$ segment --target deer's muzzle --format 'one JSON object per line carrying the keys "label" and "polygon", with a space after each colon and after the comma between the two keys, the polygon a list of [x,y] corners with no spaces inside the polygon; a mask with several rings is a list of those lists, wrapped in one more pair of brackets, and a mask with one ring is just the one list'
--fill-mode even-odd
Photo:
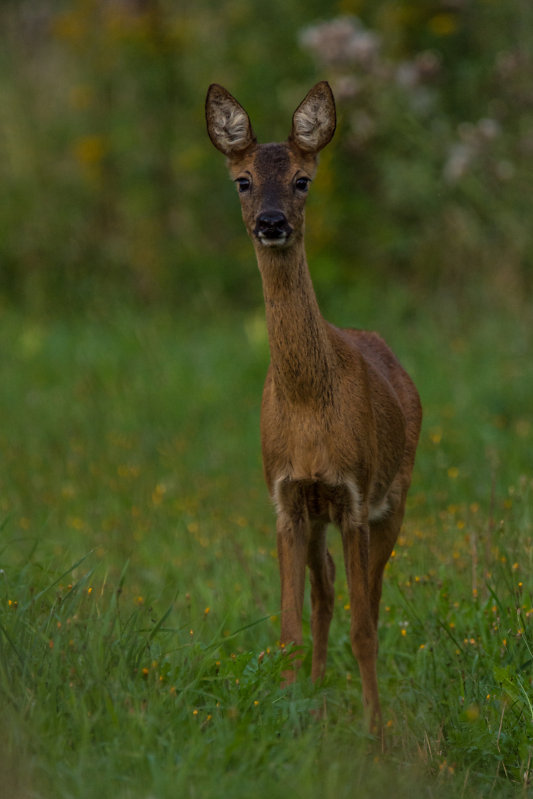
{"label": "deer's muzzle", "polygon": [[280,246],[285,244],[292,232],[292,228],[283,213],[279,211],[267,211],[261,213],[257,218],[254,233],[264,246]]}

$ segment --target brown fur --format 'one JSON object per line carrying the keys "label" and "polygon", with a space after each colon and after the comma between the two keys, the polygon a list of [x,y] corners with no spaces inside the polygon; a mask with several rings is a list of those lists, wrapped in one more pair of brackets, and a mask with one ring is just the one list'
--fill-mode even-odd
{"label": "brown fur", "polygon": [[[337,328],[325,321],[319,310],[308,269],[304,246],[304,195],[299,178],[313,179],[319,151],[330,141],[335,129],[335,106],[329,85],[323,81],[311,90],[295,112],[291,134],[286,143],[257,145],[247,114],[226,90],[215,84],[209,90],[206,105],[208,132],[214,144],[228,157],[229,172],[235,181],[249,181],[240,193],[244,223],[253,242],[262,279],[271,358],[262,400],[261,433],[265,478],[277,511],[277,538],[281,580],[282,642],[302,645],[301,625],[306,563],[310,570],[313,644],[312,680],[320,679],[325,672],[329,628],[334,606],[334,563],[326,547],[326,526],[333,522],[341,531],[350,597],[352,649],[361,673],[364,703],[373,729],[379,725],[381,716],[376,671],[378,613],[384,567],[391,554],[402,523],[421,422],[421,406],[416,388],[384,341],[376,333]],[[257,234],[262,220],[275,213],[267,238]],[[288,683],[294,679],[298,660],[285,676]],[[239,121],[232,137],[231,117]]]}

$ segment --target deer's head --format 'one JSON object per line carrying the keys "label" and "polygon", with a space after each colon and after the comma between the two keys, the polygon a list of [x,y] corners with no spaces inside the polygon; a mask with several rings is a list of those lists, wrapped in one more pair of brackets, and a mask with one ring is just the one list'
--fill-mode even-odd
{"label": "deer's head", "polygon": [[248,232],[257,247],[288,248],[303,237],[304,208],[307,191],[316,171],[318,153],[332,139],[336,124],[335,104],[329,84],[324,81],[315,85],[294,112],[291,132],[286,142],[258,144],[247,113],[229,92],[217,83],[209,87],[206,102],[206,116],[208,133],[215,147],[227,156],[229,171],[238,188],[244,221]]}

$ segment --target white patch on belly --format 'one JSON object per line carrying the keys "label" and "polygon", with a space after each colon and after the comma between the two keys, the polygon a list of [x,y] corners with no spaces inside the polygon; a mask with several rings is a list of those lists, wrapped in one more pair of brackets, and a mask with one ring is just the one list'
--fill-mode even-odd
{"label": "white patch on belly", "polygon": [[352,512],[357,524],[361,523],[362,517],[362,499],[360,491],[356,483],[350,480],[346,480],[341,482],[347,489],[350,495],[352,502]]}
{"label": "white patch on belly", "polygon": [[282,511],[280,496],[280,485],[284,482],[285,478],[281,477],[275,481],[272,494],[272,500],[275,508],[276,514],[279,515]]}
{"label": "white patch on belly", "polygon": [[369,512],[369,522],[375,522],[379,521],[386,516],[390,509],[389,498],[387,494],[377,505],[371,505]]}
{"label": "white patch on belly", "polygon": [[[379,503],[369,506],[368,518],[366,518],[364,504],[361,493],[355,481],[345,479],[337,481],[320,480],[316,481],[332,488],[343,486],[349,494],[351,501],[351,511],[353,523],[358,524],[364,523],[367,521],[371,523],[381,521],[391,510],[390,496],[387,494]],[[272,494],[272,500],[277,514],[284,513],[283,484],[292,483],[297,483],[300,481],[292,476],[285,476],[277,478],[274,484]],[[329,514],[332,522],[335,514],[332,507]]]}

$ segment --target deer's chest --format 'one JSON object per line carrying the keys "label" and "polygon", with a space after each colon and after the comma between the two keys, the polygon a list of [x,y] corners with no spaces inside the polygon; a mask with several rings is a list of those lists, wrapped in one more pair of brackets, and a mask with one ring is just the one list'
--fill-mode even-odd
{"label": "deer's chest", "polygon": [[365,483],[366,477],[364,442],[358,441],[352,425],[342,424],[342,415],[333,408],[317,412],[316,408],[299,407],[288,409],[278,409],[275,414],[264,408],[262,416],[262,444],[265,472],[270,488],[277,480],[306,481],[318,481],[334,485],[347,478]]}

